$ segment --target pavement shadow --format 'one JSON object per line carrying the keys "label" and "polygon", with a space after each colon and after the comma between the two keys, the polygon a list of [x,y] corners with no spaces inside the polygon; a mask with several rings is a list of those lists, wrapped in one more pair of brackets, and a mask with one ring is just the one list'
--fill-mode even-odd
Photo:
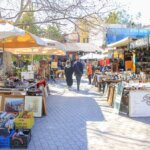
{"label": "pavement shadow", "polygon": [[[103,115],[101,110],[94,99],[90,97],[81,97],[54,95],[52,95],[48,97],[47,104],[48,116],[40,119],[36,121],[35,127],[33,129],[36,134],[37,138],[41,136],[45,138],[43,142],[47,144],[48,146],[53,145],[55,145],[53,149],[62,150],[73,150],[71,149],[80,150],[88,150],[87,126],[87,122],[97,122],[104,121],[105,119]],[[33,141],[34,139],[36,137],[33,137]]]}
{"label": "pavement shadow", "polygon": [[135,118],[130,118],[130,119],[140,122],[150,125],[150,117],[133,117]]}

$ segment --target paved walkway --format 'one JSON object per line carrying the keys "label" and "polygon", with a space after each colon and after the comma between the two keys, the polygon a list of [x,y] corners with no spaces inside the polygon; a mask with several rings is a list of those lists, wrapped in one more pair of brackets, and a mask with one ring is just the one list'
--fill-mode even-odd
{"label": "paved walkway", "polygon": [[49,96],[47,102],[48,116],[36,119],[35,125],[32,132],[32,139],[29,146],[28,150],[114,150],[150,150],[150,118],[137,118],[132,119],[125,116],[120,116],[113,113],[113,109],[108,106],[106,100],[100,94],[96,92],[95,88],[89,86],[85,80],[81,85],[82,90],[78,93],[75,88],[75,84],[72,90],[68,90],[65,83],[61,82],[54,84],[50,86],[51,92],[52,95]]}

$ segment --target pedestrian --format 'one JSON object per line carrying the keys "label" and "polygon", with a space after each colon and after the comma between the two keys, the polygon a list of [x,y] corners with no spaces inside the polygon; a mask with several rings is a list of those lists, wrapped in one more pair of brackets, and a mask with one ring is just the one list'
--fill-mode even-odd
{"label": "pedestrian", "polygon": [[68,88],[72,88],[71,87],[73,83],[73,77],[72,79],[73,72],[73,66],[72,68],[71,63],[68,59],[68,61],[66,61],[65,71],[65,75]]}
{"label": "pedestrian", "polygon": [[83,74],[83,65],[79,60],[77,57],[73,67],[74,68],[74,72],[76,77],[77,85],[77,91],[81,90],[80,89],[80,86],[81,78]]}
{"label": "pedestrian", "polygon": [[86,72],[89,80],[89,84],[91,84],[92,74],[92,66],[90,62],[88,62],[86,68]]}

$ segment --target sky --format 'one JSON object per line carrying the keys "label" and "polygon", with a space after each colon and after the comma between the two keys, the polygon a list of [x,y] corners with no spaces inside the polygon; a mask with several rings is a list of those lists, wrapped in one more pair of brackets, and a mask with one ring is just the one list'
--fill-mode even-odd
{"label": "sky", "polygon": [[140,21],[143,25],[147,25],[149,24],[150,26],[150,3],[149,3],[150,1],[148,0],[117,0],[115,1],[120,3],[120,4],[125,6],[125,7],[128,11],[128,13],[134,15],[138,13],[139,12],[141,12],[141,17]]}

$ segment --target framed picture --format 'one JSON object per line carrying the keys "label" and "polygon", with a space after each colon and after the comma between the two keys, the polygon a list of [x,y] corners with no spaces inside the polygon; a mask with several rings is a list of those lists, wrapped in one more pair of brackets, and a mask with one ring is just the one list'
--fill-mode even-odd
{"label": "framed picture", "polygon": [[3,95],[0,95],[0,111],[3,111]]}
{"label": "framed picture", "polygon": [[20,96],[16,95],[18,96],[14,95],[7,95],[9,96],[4,96],[4,111],[9,112],[19,112],[24,111],[24,102],[25,96],[19,95]]}
{"label": "framed picture", "polygon": [[150,117],[150,90],[132,90],[131,92],[130,90],[129,97],[129,116],[132,117]]}
{"label": "framed picture", "polygon": [[27,111],[34,112],[34,117],[41,117],[42,115],[42,96],[25,96],[25,110]]}
{"label": "framed picture", "polygon": [[57,62],[51,62],[51,68],[53,69],[57,69],[58,67],[58,66]]}

